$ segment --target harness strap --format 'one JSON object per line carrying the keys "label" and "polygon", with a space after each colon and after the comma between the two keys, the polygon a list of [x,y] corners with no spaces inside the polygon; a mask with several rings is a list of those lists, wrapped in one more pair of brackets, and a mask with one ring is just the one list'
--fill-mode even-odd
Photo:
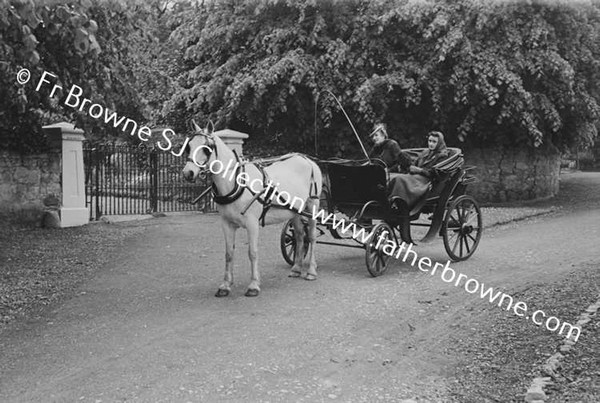
{"label": "harness strap", "polygon": [[[260,225],[263,227],[265,226],[265,221],[266,215],[272,204],[272,200],[271,198],[276,191],[275,187],[269,187],[265,193],[264,200],[260,202],[263,204],[263,208],[259,220]],[[268,174],[264,168],[262,164],[258,164],[257,167],[261,173],[263,178],[263,186],[270,181]]]}
{"label": "harness strap", "polygon": [[243,173],[243,164],[239,164],[240,160],[238,154],[234,151],[234,155],[235,155],[238,166],[235,173],[234,187],[231,192],[226,195],[219,195],[218,190],[214,182],[212,184],[212,190],[213,198],[216,203],[220,205],[225,205],[233,203],[241,197],[245,189],[245,187],[240,186],[237,179],[242,171]]}
{"label": "harness strap", "polygon": [[[258,169],[262,176],[263,189],[259,192],[255,193],[249,187],[248,190],[253,196],[252,200],[246,205],[241,214],[245,214],[252,204],[258,200],[263,206],[263,207],[259,220],[260,225],[264,227],[265,223],[266,215],[271,207],[281,207],[272,203],[273,195],[277,193],[277,189],[272,186],[264,187],[268,183],[272,183],[266,170],[265,167],[271,163],[281,161],[296,155],[301,156],[310,161],[311,160],[302,154],[294,153],[279,158],[266,161],[255,160],[250,162],[252,164]],[[313,199],[317,199],[320,197],[317,193],[318,189],[315,178],[314,167],[312,167],[311,170],[309,198]],[[300,214],[304,213],[295,208],[288,206],[286,208]],[[243,189],[237,197],[239,198],[243,191]],[[240,186],[236,184],[236,188]],[[231,193],[234,193],[235,188]]]}
{"label": "harness strap", "polygon": [[216,186],[213,181],[212,188],[213,198],[216,204],[225,205],[230,204],[234,202],[241,197],[244,191],[244,188],[240,186],[236,183],[232,191],[226,195],[219,195]]}

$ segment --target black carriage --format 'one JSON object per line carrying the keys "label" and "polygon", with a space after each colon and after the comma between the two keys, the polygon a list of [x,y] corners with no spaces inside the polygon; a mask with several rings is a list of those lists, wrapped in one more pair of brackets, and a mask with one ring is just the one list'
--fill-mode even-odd
{"label": "black carriage", "polygon": [[[345,243],[316,240],[322,244],[357,247],[365,249],[367,269],[372,276],[379,276],[386,271],[390,256],[377,247],[378,240],[392,240],[398,245],[402,242],[409,244],[423,244],[431,241],[441,235],[445,249],[452,261],[467,260],[475,251],[482,235],[482,219],[479,205],[473,197],[466,194],[467,185],[476,179],[469,173],[474,167],[465,167],[462,151],[457,148],[449,148],[449,156],[433,167],[434,173],[428,192],[413,206],[409,206],[401,199],[389,199],[387,190],[389,175],[381,162],[371,161],[330,160],[320,163],[326,178],[321,198],[321,209],[371,233],[366,243],[340,230],[340,225],[334,226],[332,222],[322,223],[317,222],[318,235],[323,235],[327,230],[336,240],[349,239],[357,243]],[[282,230],[280,242],[284,260],[292,265],[296,251],[293,229],[290,220]],[[421,227],[428,232],[415,241],[411,229],[415,227]],[[414,159],[423,149],[404,149]]]}

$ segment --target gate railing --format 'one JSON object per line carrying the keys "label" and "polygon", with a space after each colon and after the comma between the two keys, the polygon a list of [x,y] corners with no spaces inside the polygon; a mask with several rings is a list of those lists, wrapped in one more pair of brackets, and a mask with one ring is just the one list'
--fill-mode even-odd
{"label": "gate railing", "polygon": [[97,220],[103,215],[130,214],[145,214],[157,212],[186,211],[197,211],[210,212],[216,210],[210,191],[203,199],[191,204],[210,184],[208,177],[203,177],[191,184],[183,180],[181,172],[185,162],[183,158],[163,151],[125,145],[99,145],[93,146],[85,145],[84,150],[84,157],[86,192],[86,203],[89,208],[91,220]]}

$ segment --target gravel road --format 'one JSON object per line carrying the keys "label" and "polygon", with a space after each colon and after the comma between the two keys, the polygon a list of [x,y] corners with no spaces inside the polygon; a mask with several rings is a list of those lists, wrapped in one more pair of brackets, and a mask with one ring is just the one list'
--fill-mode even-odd
{"label": "gravel road", "polygon": [[[120,401],[272,401],[398,402],[408,398],[418,402],[469,402],[522,401],[526,389],[542,359],[555,352],[561,337],[484,301],[402,262],[393,262],[391,269],[381,277],[371,278],[365,269],[363,250],[318,246],[319,278],[315,283],[289,277],[278,247],[279,226],[263,230],[259,249],[263,291],[258,299],[243,296],[249,277],[245,235],[238,236],[236,283],[229,298],[218,299],[213,296],[223,275],[223,243],[216,215],[166,217],[120,224],[98,224],[68,231],[45,240],[55,247],[45,249],[31,267],[32,273],[43,268],[46,254],[50,270],[68,257],[72,248],[82,268],[58,298],[10,323],[0,332],[0,401],[72,401],[97,402]],[[516,221],[487,230],[475,255],[466,262],[452,264],[456,270],[515,296],[532,306],[571,322],[599,293],[597,244],[600,237],[600,195],[590,196],[589,187],[600,188],[600,174],[571,174],[563,179],[565,190],[586,192],[579,203],[561,198],[530,207],[538,209],[552,208],[552,213]],[[447,258],[441,240],[417,249],[418,254],[445,263]],[[581,401],[600,401],[592,369],[581,368],[590,381]],[[36,254],[40,231],[23,232],[16,236]],[[19,249],[2,250],[5,258],[17,259]],[[558,384],[553,398],[562,393],[577,393]],[[585,358],[599,350],[585,344]],[[597,322],[591,322],[590,329],[598,329]]]}

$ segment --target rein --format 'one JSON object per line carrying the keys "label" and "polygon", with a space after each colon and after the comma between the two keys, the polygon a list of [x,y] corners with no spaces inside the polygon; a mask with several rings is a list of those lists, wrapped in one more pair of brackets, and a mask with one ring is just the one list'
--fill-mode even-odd
{"label": "rein", "polygon": [[[241,197],[244,191],[244,187],[240,186],[237,179],[234,179],[234,186],[231,192],[225,195],[221,195],[214,181],[212,182],[211,189],[215,203],[222,205],[231,204]],[[204,136],[207,140],[206,147],[210,148],[211,152],[205,148],[202,149],[206,156],[207,162],[214,151],[215,158],[218,159],[218,150],[213,136],[201,131],[195,133],[192,139],[197,136]],[[234,177],[237,178],[243,171],[244,164],[240,164],[240,160],[239,157],[235,151],[233,151],[236,158],[236,163],[237,167]],[[187,160],[191,162],[196,163],[193,158],[193,156],[188,156]],[[227,169],[223,174],[227,174],[229,167]],[[209,173],[210,169],[208,169]]]}

